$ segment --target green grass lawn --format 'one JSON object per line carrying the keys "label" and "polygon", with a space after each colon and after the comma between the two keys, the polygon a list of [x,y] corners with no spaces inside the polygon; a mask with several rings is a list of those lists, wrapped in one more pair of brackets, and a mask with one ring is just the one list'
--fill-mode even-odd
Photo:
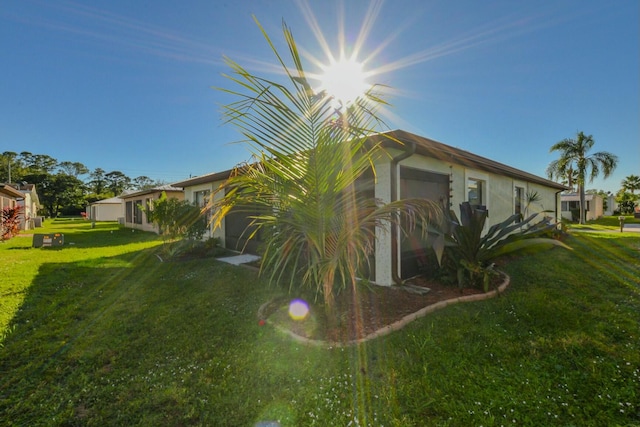
{"label": "green grass lawn", "polygon": [[[579,231],[585,230],[590,231],[590,230],[603,231],[620,231],[620,223],[619,216],[605,216],[596,220],[588,221],[586,224],[582,225],[575,223],[571,223],[568,225],[569,229]],[[633,215],[626,215],[624,218],[624,224],[640,224],[640,219],[636,219]]]}
{"label": "green grass lawn", "polygon": [[17,237],[0,245],[1,274],[0,421],[1,425],[82,425],[253,426],[276,420],[283,426],[417,426],[524,425],[627,426],[640,425],[640,233],[577,233],[567,237],[574,252],[559,249],[514,260],[506,267],[513,283],[501,297],[481,302],[453,305],[416,321],[399,332],[353,347],[326,348],[299,344],[268,325],[259,326],[256,312],[278,290],[267,288],[253,271],[208,259],[161,263],[154,253],[161,242],[152,234],[122,230],[115,224],[98,224],[94,230],[85,222],[47,223],[47,230],[65,233],[65,247],[32,249],[30,237]]}

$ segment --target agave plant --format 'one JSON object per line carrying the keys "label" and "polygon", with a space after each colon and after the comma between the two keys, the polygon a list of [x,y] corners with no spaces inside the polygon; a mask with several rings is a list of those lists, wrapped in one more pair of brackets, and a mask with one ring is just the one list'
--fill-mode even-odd
{"label": "agave plant", "polygon": [[455,260],[458,283],[461,287],[467,284],[481,287],[486,293],[489,289],[491,278],[497,273],[494,268],[495,261],[500,257],[507,255],[546,249],[552,246],[558,246],[568,249],[572,249],[561,241],[544,236],[551,236],[556,226],[544,218],[534,221],[539,216],[538,212],[524,219],[521,214],[514,214],[505,220],[490,227],[486,234],[482,234],[487,217],[487,211],[474,208],[467,202],[460,204],[460,221],[452,210],[449,214],[449,219],[447,229],[441,236],[440,241],[445,243],[434,247],[440,260],[444,252],[448,251],[451,259]]}
{"label": "agave plant", "polygon": [[288,285],[289,289],[307,288],[324,298],[325,305],[330,312],[335,292],[347,286],[356,286],[357,276],[372,254],[376,228],[393,224],[403,227],[408,232],[418,223],[425,223],[440,210],[435,203],[417,199],[398,201],[384,205],[356,190],[356,183],[364,174],[375,173],[374,163],[385,154],[380,146],[372,143],[367,137],[384,125],[377,115],[378,108],[385,104],[374,86],[350,104],[336,110],[334,101],[325,93],[315,93],[303,68],[296,44],[289,28],[283,23],[283,30],[293,64],[292,68],[287,66],[261,25],[256,21],[282,68],[285,82],[278,82],[253,75],[233,60],[226,59],[233,72],[228,77],[236,89],[221,89],[238,100],[224,107],[225,118],[239,129],[252,154],[253,161],[238,168],[220,189],[225,194],[213,206],[213,221],[217,226],[229,212],[244,212],[251,220],[246,237],[250,239],[260,235],[264,248],[261,271],[273,283]]}

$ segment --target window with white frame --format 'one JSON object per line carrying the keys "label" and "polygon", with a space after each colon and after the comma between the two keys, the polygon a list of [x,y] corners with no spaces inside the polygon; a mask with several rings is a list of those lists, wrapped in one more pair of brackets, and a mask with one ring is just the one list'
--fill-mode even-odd
{"label": "window with white frame", "polygon": [[472,207],[483,209],[486,209],[486,198],[485,193],[486,185],[485,181],[480,179],[474,178],[468,178],[467,183],[467,200]]}
{"label": "window with white frame", "polygon": [[[193,194],[194,204],[198,207],[202,209],[206,207],[210,203],[211,190],[202,190],[200,191],[195,191]],[[205,214],[206,221],[210,221],[211,213],[210,209],[206,209]]]}

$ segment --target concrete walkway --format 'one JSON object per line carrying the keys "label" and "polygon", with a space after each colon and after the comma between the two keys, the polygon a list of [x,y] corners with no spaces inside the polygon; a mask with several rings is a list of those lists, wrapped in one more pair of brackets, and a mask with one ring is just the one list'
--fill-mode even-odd
{"label": "concrete walkway", "polygon": [[640,224],[625,224],[623,228],[623,232],[640,232]]}
{"label": "concrete walkway", "polygon": [[250,263],[259,260],[260,258],[259,256],[250,254],[241,254],[237,255],[228,257],[215,258],[219,261],[234,265],[238,265]]}

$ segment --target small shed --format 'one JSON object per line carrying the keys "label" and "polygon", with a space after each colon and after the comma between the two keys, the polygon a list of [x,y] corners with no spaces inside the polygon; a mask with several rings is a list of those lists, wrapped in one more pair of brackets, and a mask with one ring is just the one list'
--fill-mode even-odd
{"label": "small shed", "polygon": [[86,208],[87,218],[93,221],[117,221],[121,218],[124,218],[124,206],[123,199],[119,197],[114,197],[106,199],[100,200],[92,203]]}

